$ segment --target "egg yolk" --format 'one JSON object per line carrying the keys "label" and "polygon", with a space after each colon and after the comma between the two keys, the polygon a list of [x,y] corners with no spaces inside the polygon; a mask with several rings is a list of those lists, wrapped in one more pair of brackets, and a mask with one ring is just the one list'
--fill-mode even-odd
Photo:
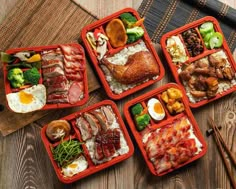
{"label": "egg yolk", "polygon": [[159,103],[155,103],[154,106],[154,110],[155,112],[160,114],[164,113],[161,103],[157,102]]}
{"label": "egg yolk", "polygon": [[23,92],[25,91],[20,91],[19,94],[19,98],[21,103],[26,104],[30,104],[33,100],[33,95],[29,93]]}
{"label": "egg yolk", "polygon": [[73,163],[67,166],[71,168],[74,169],[77,167],[77,164]]}

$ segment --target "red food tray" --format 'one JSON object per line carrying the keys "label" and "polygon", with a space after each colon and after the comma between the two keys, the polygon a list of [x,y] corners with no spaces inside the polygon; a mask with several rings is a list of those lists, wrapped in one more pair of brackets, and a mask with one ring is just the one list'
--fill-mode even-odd
{"label": "red food tray", "polygon": [[[46,129],[47,125],[44,126],[41,131],[41,137],[49,157],[56,173],[60,181],[64,183],[71,183],[90,175],[109,167],[131,157],[134,151],[134,148],[131,140],[125,125],[122,119],[118,109],[115,103],[109,100],[103,100],[105,101],[100,102],[75,113],[74,113],[63,118],[60,119],[62,120],[66,120],[71,124],[72,128],[70,135],[70,138],[80,140],[78,141],[83,142],[79,129],[77,128],[75,124],[76,120],[82,113],[92,111],[103,106],[110,106],[114,113],[116,117],[116,120],[119,125],[120,129],[122,132],[125,140],[129,149],[127,153],[119,155],[106,162],[99,164],[95,165],[92,161],[87,148],[85,144],[81,144],[84,151],[84,155],[88,163],[88,168],[81,172],[71,177],[64,177],[60,169],[55,161],[54,162],[53,156],[51,150],[51,146],[55,147],[56,146],[61,142],[56,142],[54,143],[49,140],[46,135]],[[69,137],[68,137],[64,140],[68,140]]]}
{"label": "red food tray", "polygon": [[[176,114],[170,114],[164,102],[161,97],[162,92],[163,92],[170,88],[175,88],[181,90],[181,87],[178,85],[173,83],[169,83],[161,87],[151,91],[132,100],[126,103],[124,107],[124,114],[132,133],[133,133],[134,137],[150,171],[157,176],[162,176],[196,160],[203,156],[207,151],[207,146],[195,119],[188,105],[186,96],[184,94],[181,100],[184,106],[185,110],[180,113]],[[183,117],[188,119],[189,122],[192,126],[193,132],[195,136],[202,145],[201,150],[198,154],[193,154],[195,155],[185,162],[180,164],[173,168],[173,167],[163,172],[157,172],[154,165],[148,157],[148,153],[145,148],[146,143],[143,143],[143,136],[148,133],[152,133],[158,129],[162,129],[171,126],[171,127]],[[131,107],[138,103],[141,103],[144,109],[147,107],[147,103],[150,98],[155,98],[159,100],[163,107],[166,115],[164,119],[160,121],[156,121],[151,118],[150,124],[142,131],[137,130],[135,121],[133,116],[131,112]],[[168,136],[163,140],[166,140],[168,145]],[[160,138],[162,137],[157,135],[156,138]],[[165,144],[164,142],[161,146]]]}
{"label": "red food tray", "polygon": [[[225,38],[218,22],[215,18],[210,16],[206,16],[206,17],[200,19],[189,24],[183,26],[175,30],[169,32],[163,35],[161,39],[161,44],[163,51],[175,80],[181,87],[183,91],[187,94],[188,91],[183,83],[180,78],[178,70],[183,65],[188,65],[198,60],[213,54],[221,51],[222,49],[225,54],[227,58],[232,70],[234,73],[234,79],[235,81],[236,66],[235,61],[233,58]],[[223,36],[223,42],[222,46],[218,48],[208,49],[204,43],[204,42],[203,38],[200,33],[199,26],[206,22],[212,22],[214,27],[215,32],[220,32]],[[187,53],[189,59],[185,62],[182,64],[175,64],[172,60],[172,58],[167,49],[167,39],[171,37],[172,36],[179,36],[185,48],[185,52]],[[203,52],[198,55],[194,56],[190,56],[189,52],[187,49],[186,45],[184,43],[183,35],[180,35],[184,32],[188,30],[189,29],[195,29],[200,39],[202,44],[203,44]],[[230,88],[226,89],[222,91],[218,90],[217,94],[213,98],[209,98],[209,97],[199,99],[195,98],[195,100],[190,101],[191,96],[188,98],[189,104],[191,108],[197,108],[222,97],[236,90],[236,86],[235,84],[231,84]]]}
{"label": "red food tray", "polygon": [[[153,46],[146,30],[143,24],[141,24],[141,26],[144,30],[144,36],[141,38],[144,42],[147,48],[154,57],[159,67],[159,75],[157,79],[151,79],[125,91],[121,92],[123,93],[118,94],[111,90],[110,86],[108,82],[105,77],[105,75],[103,71],[99,65],[99,62],[96,55],[93,50],[86,38],[86,33],[90,31],[93,31],[98,28],[103,30],[105,35],[105,27],[107,23],[113,19],[118,18],[123,13],[130,13],[138,19],[139,21],[140,17],[137,12],[137,11],[131,8],[126,8],[124,9],[119,11],[113,14],[91,24],[82,29],[82,33],[81,34],[82,40],[94,66],[98,75],[107,94],[111,99],[117,100],[122,98],[133,93],[146,87],[160,80],[164,77],[165,71],[161,62]],[[106,54],[114,54],[120,51],[126,47],[128,47],[136,43],[140,42],[140,39],[139,41],[126,45],[123,47],[113,48],[108,41],[108,50]]]}
{"label": "red food tray", "polygon": [[[84,104],[86,103],[89,97],[88,86],[87,75],[86,70],[86,66],[85,69],[82,75],[83,75],[83,80],[82,80],[84,88],[84,95],[82,99],[76,103],[75,104],[65,103],[46,103],[46,105],[42,108],[40,110],[54,109],[59,108],[65,108],[83,105]],[[40,53],[44,51],[53,50],[59,48],[59,45],[51,45],[49,46],[42,46],[23,48],[16,48],[7,50],[6,53],[10,54],[14,54],[18,52],[27,51],[35,51],[36,53]],[[6,94],[7,94],[21,90],[22,89],[15,89],[11,87],[10,83],[7,78],[7,65],[8,64],[4,63],[3,64],[4,82]],[[78,44],[67,44],[73,47],[78,48],[81,50],[82,50],[84,59],[83,62],[85,66],[85,62],[86,64],[84,50],[82,46]],[[41,77],[39,81],[39,84],[43,84],[42,71],[42,69],[40,69]],[[7,107],[11,110],[9,106]]]}

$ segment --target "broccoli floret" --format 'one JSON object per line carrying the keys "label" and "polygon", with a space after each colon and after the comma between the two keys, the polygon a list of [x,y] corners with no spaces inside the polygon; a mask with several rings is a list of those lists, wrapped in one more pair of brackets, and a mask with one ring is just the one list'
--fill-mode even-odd
{"label": "broccoli floret", "polygon": [[126,32],[128,36],[128,41],[126,42],[131,43],[132,43],[136,41],[141,38],[144,34],[144,31],[142,27],[135,26],[137,27],[129,28],[127,29]]}
{"label": "broccoli floret", "polygon": [[19,68],[12,68],[14,69],[10,69],[8,72],[8,73],[7,77],[10,82],[12,87],[15,88],[16,88],[20,87],[24,85],[24,80],[23,71]]}
{"label": "broccoli floret", "polygon": [[38,72],[37,68],[34,67],[24,72],[24,78],[26,83],[29,83],[35,85],[39,83],[39,80],[41,76],[40,75],[39,70]]}
{"label": "broccoli floret", "polygon": [[134,34],[130,34],[126,36],[128,36],[127,42],[128,44],[132,43],[136,41],[136,36]]}
{"label": "broccoli floret", "polygon": [[131,108],[131,111],[134,116],[137,115],[141,114],[141,113],[143,110],[143,108],[141,104],[139,103],[135,105]]}
{"label": "broccoli floret", "polygon": [[137,21],[137,19],[130,13],[124,13],[120,15],[120,17],[126,28],[131,28]]}
{"label": "broccoli floret", "polygon": [[18,88],[24,85],[24,83],[18,83],[20,82],[13,80],[15,81],[11,81],[10,83],[13,88]]}
{"label": "broccoli floret", "polygon": [[148,114],[144,114],[140,116],[137,116],[136,119],[136,124],[137,130],[141,131],[142,130],[149,124],[151,118],[150,117]]}

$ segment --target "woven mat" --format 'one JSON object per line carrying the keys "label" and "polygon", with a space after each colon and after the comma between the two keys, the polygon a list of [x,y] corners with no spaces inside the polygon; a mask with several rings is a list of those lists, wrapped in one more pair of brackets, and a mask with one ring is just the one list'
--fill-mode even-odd
{"label": "woven mat", "polygon": [[[10,48],[40,46],[44,46],[52,44],[78,43],[78,39],[80,36],[80,32],[83,27],[97,20],[87,12],[80,8],[72,2],[67,0],[57,0],[53,1],[49,0],[20,0],[10,12],[0,26],[0,51],[4,51]],[[2,68],[1,62],[0,64],[0,121],[0,131],[4,137],[5,136],[41,118],[49,113],[57,112],[57,110],[45,111],[40,111],[24,114],[19,114],[11,112],[6,106],[6,101],[4,87]],[[91,67],[87,63],[87,69],[89,81],[89,90],[90,92],[100,87],[100,85],[97,80]],[[5,106],[3,109],[1,105]]]}
{"label": "woven mat", "polygon": [[143,0],[138,10],[141,17],[145,17],[145,21],[144,24],[146,28],[149,35],[154,43],[159,43],[162,35],[181,26],[208,15],[216,17],[218,20],[232,53],[236,47],[236,10],[216,0],[164,0]]}

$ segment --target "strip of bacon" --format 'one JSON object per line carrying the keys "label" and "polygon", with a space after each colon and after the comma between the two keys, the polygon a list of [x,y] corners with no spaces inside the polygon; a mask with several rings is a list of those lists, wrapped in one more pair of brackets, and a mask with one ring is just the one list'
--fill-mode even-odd
{"label": "strip of bacon", "polygon": [[69,73],[67,74],[66,72],[65,76],[66,76],[68,80],[77,81],[82,81],[83,79],[83,74],[79,72],[75,73],[77,74]]}

